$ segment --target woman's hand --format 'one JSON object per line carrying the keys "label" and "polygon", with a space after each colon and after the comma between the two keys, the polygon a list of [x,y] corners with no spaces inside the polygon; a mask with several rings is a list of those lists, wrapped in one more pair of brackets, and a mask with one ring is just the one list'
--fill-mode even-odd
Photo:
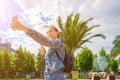
{"label": "woman's hand", "polygon": [[17,20],[17,16],[15,16],[12,18],[11,25],[12,29],[14,30],[18,30],[22,31],[27,32],[29,28],[26,27]]}
{"label": "woman's hand", "polygon": [[45,53],[45,48],[42,46],[40,46],[40,49],[38,49],[41,55],[44,55]]}

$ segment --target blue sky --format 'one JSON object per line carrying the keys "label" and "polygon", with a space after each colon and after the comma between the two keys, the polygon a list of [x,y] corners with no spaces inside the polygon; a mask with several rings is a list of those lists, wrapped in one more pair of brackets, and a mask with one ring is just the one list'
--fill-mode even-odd
{"label": "blue sky", "polygon": [[82,19],[87,19],[91,17],[95,18],[87,25],[99,24],[101,25],[100,27],[93,30],[92,33],[102,33],[107,36],[106,40],[99,38],[92,39],[92,45],[91,43],[87,43],[86,46],[87,46],[95,53],[96,53],[102,48],[100,47],[104,47],[107,51],[109,54],[109,52],[113,46],[112,41],[113,41],[115,36],[119,34],[120,34],[120,1],[118,0],[0,0],[0,36],[2,39],[2,43],[4,43],[7,41],[12,43],[12,48],[17,49],[20,44],[22,44],[22,46],[28,48],[26,49],[31,51],[31,52],[36,54],[38,52],[39,44],[34,41],[30,38],[26,36],[23,32],[17,31],[13,31],[10,26],[11,18],[16,15],[18,15],[18,17],[19,21],[20,21],[27,26],[31,27],[31,28],[43,33],[44,35],[46,30],[43,26],[46,25],[52,24],[58,27],[56,20],[58,16],[61,16],[63,20],[63,22],[65,21],[67,14],[68,16],[71,12],[76,13],[80,13]]}

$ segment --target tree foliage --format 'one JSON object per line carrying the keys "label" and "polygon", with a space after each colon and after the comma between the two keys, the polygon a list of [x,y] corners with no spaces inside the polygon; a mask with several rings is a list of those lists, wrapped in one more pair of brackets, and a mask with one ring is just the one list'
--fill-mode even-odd
{"label": "tree foliage", "polygon": [[40,72],[42,68],[42,64],[43,60],[41,57],[40,51],[37,55],[36,60],[36,66],[35,64],[36,68],[36,71],[39,72]]}
{"label": "tree foliage", "polygon": [[98,54],[94,55],[93,68],[94,69],[97,71],[104,71],[108,68],[109,64],[109,62],[106,52],[106,51],[102,46],[101,50],[99,50]]}
{"label": "tree foliage", "polygon": [[10,56],[10,52],[9,54],[5,48],[3,51],[3,57],[4,63],[3,67],[4,65],[3,71],[4,73],[8,73],[10,70],[11,63],[10,65],[11,61]]}
{"label": "tree foliage", "polygon": [[120,65],[120,57],[118,60],[118,64]]}
{"label": "tree foliage", "polygon": [[119,55],[120,55],[120,35],[116,35],[118,36],[115,36],[115,38],[113,42],[114,46],[111,50],[111,52],[109,56],[110,59],[113,59]]}
{"label": "tree foliage", "polygon": [[86,20],[82,20],[80,16],[80,14],[76,14],[75,17],[72,12],[67,18],[66,22],[64,24],[62,21],[61,17],[58,17],[58,20],[57,20],[59,27],[61,31],[60,36],[61,37],[63,41],[67,52],[71,54],[72,55],[74,54],[74,50],[75,50],[82,47],[83,44],[87,42],[91,42],[90,40],[95,37],[101,37],[105,39],[105,36],[102,34],[96,34],[92,35],[90,31],[99,26],[100,25],[93,25],[89,27],[88,27],[87,23],[93,19],[94,18],[90,18]]}
{"label": "tree foliage", "polygon": [[107,56],[106,51],[102,46],[101,51],[100,49],[98,54],[101,56]]}
{"label": "tree foliage", "polygon": [[[0,52],[0,73],[4,73],[7,74],[10,73],[8,74],[13,73],[28,73],[35,72],[35,59],[31,53],[25,49],[23,50],[22,46],[21,46],[13,53],[15,54],[8,53],[8,51],[6,49],[1,51]],[[40,67],[40,65],[37,66]]]}
{"label": "tree foliage", "polygon": [[10,73],[15,73],[15,63],[14,65],[15,58],[14,54],[10,54],[10,61],[11,59],[10,66]]}
{"label": "tree foliage", "polygon": [[3,71],[4,65],[3,53],[4,52],[0,51],[0,73]]}
{"label": "tree foliage", "polygon": [[111,61],[110,59],[110,66],[109,67],[111,71],[113,71],[117,72],[118,70],[118,65],[117,61],[112,59]]}
{"label": "tree foliage", "polygon": [[79,71],[81,71],[86,72],[91,70],[93,66],[93,55],[91,50],[86,47],[85,47],[79,52],[81,53],[78,53],[75,59],[75,68]]}
{"label": "tree foliage", "polygon": [[25,72],[28,73],[34,72],[35,70],[35,61],[32,54],[28,51],[26,51],[28,52],[24,54],[26,58],[26,59]]}
{"label": "tree foliage", "polygon": [[22,46],[21,46],[15,51],[14,56],[15,58],[13,62],[14,62],[15,67],[15,71],[18,72],[24,72],[25,70],[25,64],[26,66],[25,61],[26,60],[25,57]]}

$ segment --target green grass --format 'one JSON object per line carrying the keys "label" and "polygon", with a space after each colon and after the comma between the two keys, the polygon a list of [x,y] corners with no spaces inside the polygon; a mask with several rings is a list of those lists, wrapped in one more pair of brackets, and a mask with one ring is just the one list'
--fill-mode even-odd
{"label": "green grass", "polygon": [[25,78],[3,78],[5,79],[0,79],[1,80],[29,80]]}
{"label": "green grass", "polygon": [[72,73],[72,79],[78,79],[78,73]]}

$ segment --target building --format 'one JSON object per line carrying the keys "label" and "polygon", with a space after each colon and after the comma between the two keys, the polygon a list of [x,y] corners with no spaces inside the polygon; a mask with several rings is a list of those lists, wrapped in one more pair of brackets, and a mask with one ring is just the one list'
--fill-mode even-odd
{"label": "building", "polygon": [[11,43],[7,42],[5,43],[1,43],[2,39],[0,37],[0,50],[4,50],[5,49],[9,52],[14,52],[15,50],[11,48]]}

